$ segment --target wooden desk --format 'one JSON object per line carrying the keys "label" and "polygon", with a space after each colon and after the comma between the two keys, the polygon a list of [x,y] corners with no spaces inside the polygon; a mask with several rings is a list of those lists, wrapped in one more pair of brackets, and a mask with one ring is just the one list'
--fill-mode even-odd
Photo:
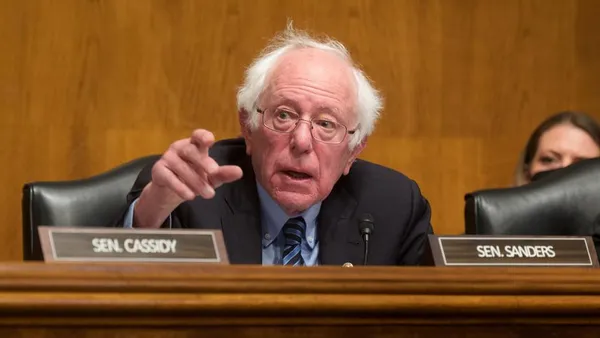
{"label": "wooden desk", "polygon": [[333,267],[303,268],[240,266],[160,265],[140,264],[134,265],[13,263],[0,265],[0,337],[169,337],[465,337],[600,337],[600,270],[585,269],[503,268],[341,268]]}

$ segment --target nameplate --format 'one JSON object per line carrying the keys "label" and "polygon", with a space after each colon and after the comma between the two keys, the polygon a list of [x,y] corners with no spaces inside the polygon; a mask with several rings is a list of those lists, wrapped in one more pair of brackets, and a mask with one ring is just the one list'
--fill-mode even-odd
{"label": "nameplate", "polygon": [[575,267],[577,266],[598,267],[598,260],[593,242],[590,237],[526,236],[488,236],[478,235],[444,236],[429,235],[428,241],[431,257],[435,266],[533,266]]}
{"label": "nameplate", "polygon": [[74,227],[40,226],[38,230],[45,262],[73,262],[77,261],[100,262],[183,262],[229,264],[221,231],[217,230],[154,229],[91,228]]}

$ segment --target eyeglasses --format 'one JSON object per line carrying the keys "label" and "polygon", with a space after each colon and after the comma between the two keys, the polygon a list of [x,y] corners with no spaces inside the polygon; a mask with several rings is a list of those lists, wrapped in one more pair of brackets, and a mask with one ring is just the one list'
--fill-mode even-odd
{"label": "eyeglasses", "polygon": [[316,140],[324,143],[337,144],[342,143],[347,134],[353,135],[357,130],[348,130],[346,126],[338,122],[325,119],[315,119],[307,120],[300,118],[299,114],[290,110],[283,109],[263,110],[257,108],[257,112],[262,115],[263,125],[267,128],[274,131],[282,133],[290,133],[295,130],[300,121],[308,122],[310,125],[311,136]]}

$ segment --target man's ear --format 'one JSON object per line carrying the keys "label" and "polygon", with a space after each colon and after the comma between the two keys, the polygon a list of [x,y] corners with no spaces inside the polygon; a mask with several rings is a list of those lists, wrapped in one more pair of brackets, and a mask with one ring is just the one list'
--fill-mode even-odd
{"label": "man's ear", "polygon": [[239,123],[242,134],[245,140],[246,146],[246,153],[251,156],[251,137],[252,139],[251,131],[250,127],[247,122],[249,118],[249,113],[243,108],[241,108],[238,113]]}
{"label": "man's ear", "polygon": [[355,161],[356,159],[362,151],[366,146],[368,137],[365,136],[361,142],[352,150],[351,155],[346,164],[344,170],[343,174],[346,175],[348,174],[352,165]]}

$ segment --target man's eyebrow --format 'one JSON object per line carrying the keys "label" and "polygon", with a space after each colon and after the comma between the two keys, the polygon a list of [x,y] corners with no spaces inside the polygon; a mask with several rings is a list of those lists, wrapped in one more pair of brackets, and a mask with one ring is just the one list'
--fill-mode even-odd
{"label": "man's eyebrow", "polygon": [[300,109],[299,108],[299,104],[295,101],[291,99],[279,96],[275,98],[274,98],[271,103],[274,106],[271,108],[276,108],[276,106],[282,105],[286,105],[290,106],[296,110]]}
{"label": "man's eyebrow", "polygon": [[320,114],[326,114],[330,115],[335,118],[336,122],[338,122],[344,124],[350,123],[343,118],[343,115],[339,109],[335,108],[322,106],[323,107],[319,107],[318,112]]}
{"label": "man's eyebrow", "polygon": [[[325,105],[319,105],[315,110],[317,116],[320,114],[327,114],[332,116],[339,122],[348,123],[343,119],[343,115],[339,108],[329,106]],[[281,96],[276,96],[269,102],[272,106],[271,109],[277,108],[277,106],[282,105],[287,105],[294,109],[298,113],[304,113],[301,111],[299,103],[297,101]]]}

